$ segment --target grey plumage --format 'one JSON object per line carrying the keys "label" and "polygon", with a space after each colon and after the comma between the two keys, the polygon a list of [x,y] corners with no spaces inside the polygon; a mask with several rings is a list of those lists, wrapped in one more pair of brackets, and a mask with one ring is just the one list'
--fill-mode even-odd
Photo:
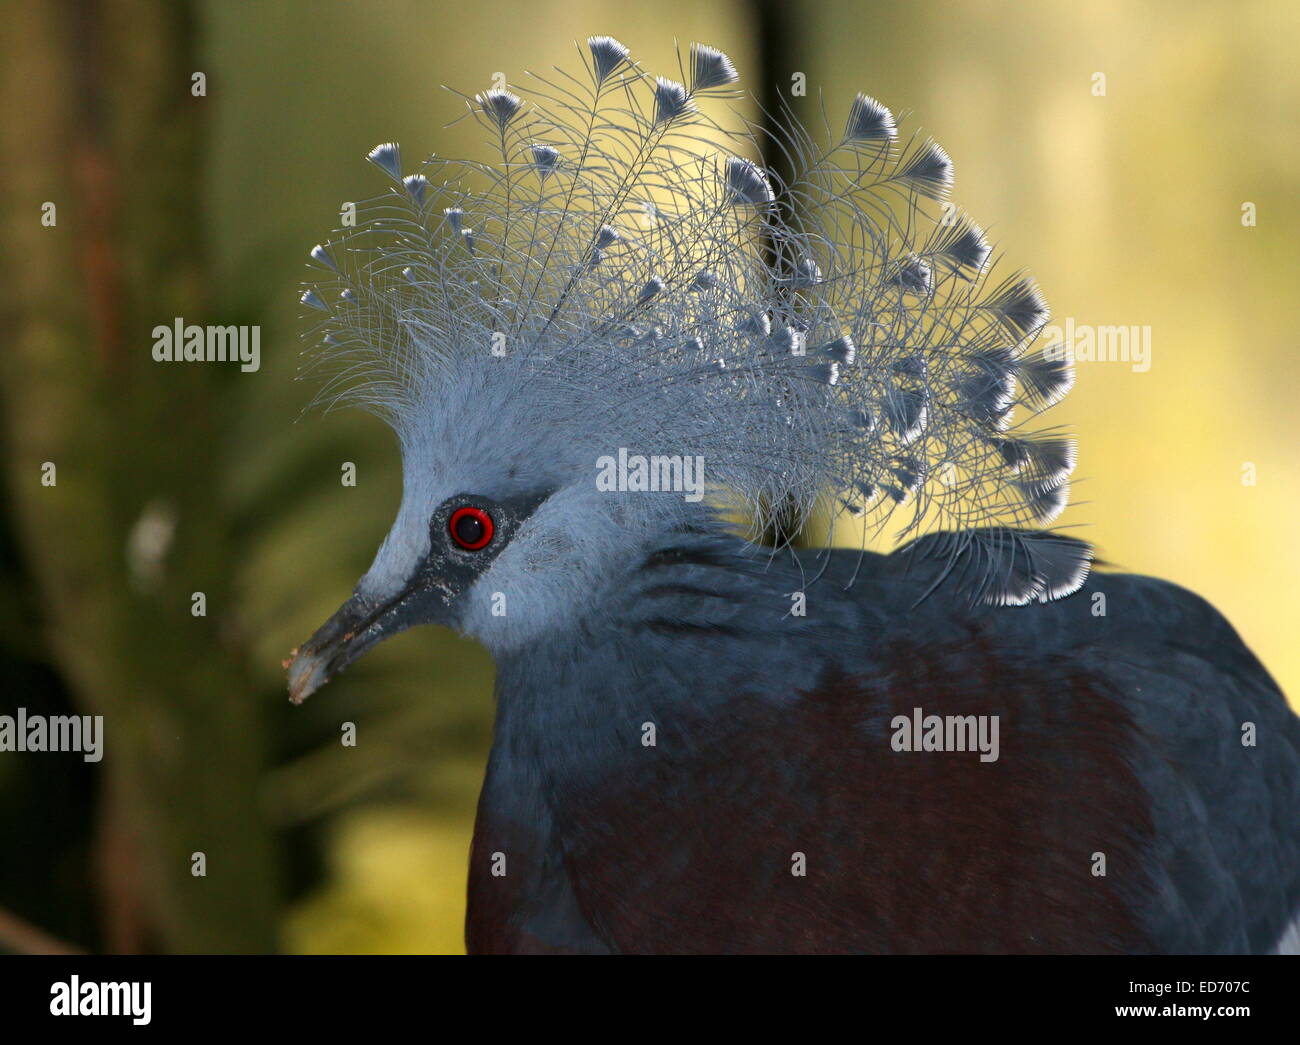
{"label": "grey plumage", "polygon": [[[498,656],[498,726],[482,804],[496,822],[538,823],[529,866],[553,866],[535,900],[515,911],[517,937],[532,949],[716,951],[720,939],[752,944],[724,910],[703,914],[653,893],[667,943],[632,941],[592,918],[589,860],[606,851],[601,825],[586,822],[586,794],[597,790],[610,808],[627,810],[627,832],[661,800],[632,769],[649,758],[670,793],[680,773],[677,830],[629,842],[653,850],[655,866],[680,869],[683,889],[703,889],[717,860],[747,832],[761,838],[774,825],[743,812],[745,776],[727,765],[713,731],[736,715],[758,731],[786,718],[794,730],[800,705],[835,677],[859,680],[845,713],[858,731],[821,750],[828,787],[857,787],[862,758],[896,767],[888,750],[891,691],[907,680],[926,680],[913,699],[929,708],[945,693],[969,691],[964,710],[1000,715],[1007,746],[1018,736],[1023,746],[982,770],[997,777],[1029,761],[1058,783],[1043,821],[1028,807],[988,827],[979,845],[962,853],[970,875],[986,860],[998,862],[996,876],[970,880],[979,902],[971,912],[954,911],[938,885],[945,839],[935,835],[913,858],[922,904],[894,913],[911,887],[861,897],[861,909],[836,910],[854,950],[930,950],[912,934],[937,933],[975,913],[989,925],[984,943],[949,943],[954,949],[1000,949],[997,926],[1014,923],[1040,896],[1067,913],[1073,926],[1050,938],[1021,936],[1011,949],[1025,951],[1133,950],[1168,953],[1264,953],[1278,944],[1300,905],[1300,720],[1227,622],[1207,602],[1176,586],[1147,577],[1096,573],[1070,598],[1015,609],[970,605],[946,535],[923,538],[888,556],[841,550],[771,558],[717,533],[680,531],[639,548],[593,597],[603,612],[569,641]],[[779,824],[813,865],[859,876],[886,853],[913,810],[880,810],[876,836],[856,847],[811,795],[795,821]],[[1093,888],[1066,884],[1069,869],[1092,862],[1098,852],[1108,856],[1107,879],[1132,908],[1131,936],[1111,940],[1104,925],[1114,913]],[[978,548],[1003,550],[992,567],[1012,586],[1035,587],[1019,534],[988,533]],[[1090,746],[1102,743],[1132,772],[1106,797],[1078,773]],[[1108,696],[1114,731],[1100,736],[1073,686],[1081,677]],[[983,816],[971,795],[946,793],[930,815],[959,822]],[[656,722],[662,754],[641,751],[626,723]],[[1031,852],[1049,850],[1055,871],[1042,882],[1025,875]],[[1025,663],[1034,664],[1034,687],[1018,704],[1007,691]],[[808,616],[788,617],[789,591],[808,589]],[[795,930],[756,949],[801,949]],[[728,879],[731,889],[760,909],[746,879]],[[497,827],[486,845],[520,844]],[[1258,730],[1257,745],[1241,744],[1245,722]],[[694,759],[709,762],[701,775],[684,780]],[[696,822],[701,807],[718,811],[706,828]],[[793,778],[788,788],[813,793],[808,779]],[[815,887],[803,899],[812,918]],[[982,686],[986,671],[1004,685]],[[1111,612],[1094,613],[1100,596]],[[982,580],[991,571],[967,564]]]}
{"label": "grey plumage", "polygon": [[[792,123],[779,143],[797,163],[794,181],[780,186],[754,157],[761,143],[706,116],[708,98],[737,79],[732,62],[719,50],[694,44],[687,65],[690,86],[644,73],[616,40],[597,36],[588,42],[588,79],[535,77],[532,90],[490,89],[466,99],[497,155],[489,164],[432,157],[405,175],[397,144],[377,145],[368,158],[394,182],[394,191],[363,204],[358,223],[317,249],[336,261],[309,285],[304,303],[329,314],[313,328],[309,366],[326,374],[323,402],[354,401],[386,417],[407,441],[468,401],[451,391],[458,381],[495,386],[502,428],[547,430],[551,459],[574,475],[617,446],[655,448],[703,457],[712,489],[766,529],[771,505],[785,505],[806,520],[818,503],[854,502],[860,485],[881,486],[910,461],[924,460],[923,483],[865,506],[867,531],[912,536],[924,527],[976,530],[991,523],[1049,524],[1068,501],[1068,467],[1024,479],[1014,464],[1044,438],[1032,428],[1033,415],[1069,390],[1069,364],[1034,347],[1048,311],[1033,281],[1016,276],[990,281],[990,250],[978,227],[953,210],[927,210],[952,187],[952,163],[939,144],[918,138],[901,142],[890,111],[864,94],[851,100],[842,139],[821,145]],[[1087,573],[1083,553],[1049,587],[1066,591]],[[671,515],[671,503],[632,505],[631,511]],[[808,345],[852,345],[829,360]],[[887,422],[866,427],[852,422],[862,412]],[[328,305],[342,290],[356,307]]]}
{"label": "grey plumage", "polygon": [[[1028,276],[997,276],[980,227],[941,203],[953,185],[952,161],[934,141],[901,138],[891,112],[863,93],[850,101],[840,139],[821,146],[792,122],[765,144],[714,124],[706,110],[737,78],[723,52],[694,44],[681,81],[647,75],[613,37],[589,39],[583,78],[560,72],[517,94],[500,86],[464,99],[496,155],[487,163],[428,158],[409,174],[392,142],[368,154],[393,185],[361,208],[360,221],[312,250],[308,370],[325,375],[322,403],[357,403],[387,419],[400,440],[405,488],[395,523],[353,595],[289,662],[290,697],[299,702],[383,638],[419,623],[447,624],[485,643],[497,661],[497,728],[472,851],[467,939],[471,950],[1262,951],[1281,945],[1300,905],[1300,720],[1228,624],[1197,596],[1151,578],[1089,573],[1093,553],[1083,541],[1043,529],[1067,506],[1074,440],[1033,420],[1070,390],[1074,373],[1059,346],[1038,344],[1048,306]],[[917,704],[1005,723],[1008,757],[991,765],[891,753],[888,723]],[[894,554],[761,547],[751,541],[780,509],[805,522],[820,503],[907,540]],[[657,460],[669,488],[610,479],[631,455]],[[762,166],[760,143],[785,150],[796,172],[787,185]],[[499,853],[513,862],[505,877],[486,870]],[[806,878],[789,873],[793,852],[808,860]]]}

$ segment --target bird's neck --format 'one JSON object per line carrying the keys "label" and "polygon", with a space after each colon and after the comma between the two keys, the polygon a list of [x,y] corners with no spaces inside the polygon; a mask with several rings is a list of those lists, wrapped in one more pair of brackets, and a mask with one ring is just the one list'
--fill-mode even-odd
{"label": "bird's neck", "polygon": [[598,852],[602,832],[636,833],[620,816],[592,808],[615,784],[622,788],[619,799],[629,812],[644,800],[661,810],[673,809],[681,772],[712,764],[719,744],[754,723],[760,734],[797,702],[798,694],[822,685],[836,656],[868,634],[860,601],[845,599],[842,579],[814,585],[817,563],[758,549],[710,529],[667,535],[642,552],[606,590],[598,609],[557,637],[498,657],[496,735],[479,808],[471,866],[468,937],[474,950],[524,950],[543,939],[560,949],[599,950],[600,941],[585,931],[573,869],[574,854]]}
{"label": "bird's neck", "polygon": [[[829,659],[827,622],[854,613],[848,604],[825,605],[833,591],[805,592],[814,571],[787,553],[774,554],[712,528],[674,533],[649,546],[607,590],[607,603],[559,638],[543,639],[498,658],[495,770],[523,774],[530,779],[576,774],[596,777],[679,732],[688,720],[697,723],[738,698],[785,701],[799,690],[816,685]],[[818,598],[820,628],[810,628],[807,603]],[[840,622],[846,634],[858,631],[857,620]]]}

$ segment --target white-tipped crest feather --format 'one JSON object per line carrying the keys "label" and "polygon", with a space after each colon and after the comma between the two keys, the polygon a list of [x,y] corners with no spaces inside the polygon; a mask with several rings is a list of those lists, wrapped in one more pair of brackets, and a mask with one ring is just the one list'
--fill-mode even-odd
{"label": "white-tipped crest feather", "polygon": [[[877,526],[894,517],[903,536],[929,525],[969,530],[996,522],[1042,525],[1066,506],[1073,444],[1038,440],[1012,421],[1013,407],[1028,417],[1062,397],[1072,379],[1068,362],[1033,347],[1048,310],[1033,281],[1020,276],[987,286],[989,249],[978,226],[931,213],[952,187],[953,167],[944,149],[928,139],[899,144],[893,114],[865,94],[849,100],[843,140],[819,147],[801,127],[788,126],[778,143],[795,162],[791,185],[777,185],[759,162],[754,136],[725,130],[697,109],[697,96],[736,80],[730,59],[712,47],[691,47],[689,86],[645,73],[611,37],[591,37],[588,76],[520,96],[500,88],[478,94],[471,105],[500,138],[493,164],[431,158],[403,180],[398,145],[380,144],[368,156],[397,186],[363,206],[360,220],[311,253],[324,269],[300,299],[317,314],[310,363],[327,373],[323,402],[353,401],[386,417],[406,445],[424,445],[426,431],[455,432],[455,417],[491,409],[500,440],[518,443],[506,455],[540,474],[594,482],[596,460],[623,447],[703,458],[710,483],[764,522],[770,505],[792,505],[806,517],[820,498],[848,504]],[[1014,590],[997,586],[989,601],[1020,602],[1060,587],[1035,566],[1017,569]],[[646,497],[648,512],[668,502]],[[336,295],[352,307],[330,309]]]}

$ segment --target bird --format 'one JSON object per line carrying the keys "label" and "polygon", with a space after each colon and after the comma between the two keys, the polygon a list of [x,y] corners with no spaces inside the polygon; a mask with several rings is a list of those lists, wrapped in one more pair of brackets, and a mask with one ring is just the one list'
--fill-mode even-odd
{"label": "bird", "polygon": [[385,638],[420,624],[447,626],[484,644],[496,664],[494,733],[470,848],[465,945],[470,953],[1233,953],[1300,950],[1300,722],[1276,683],[1217,609],[1184,588],[1097,562],[1091,544],[1055,522],[1067,505],[1077,451],[1070,433],[1039,421],[1075,381],[1067,346],[1049,343],[1047,300],[1031,276],[1002,268],[982,228],[952,203],[953,164],[946,150],[861,92],[810,129],[785,110],[760,123],[740,115],[737,67],[721,49],[692,43],[673,77],[649,73],[615,37],[577,43],[577,65],[457,97],[483,134],[484,159],[404,161],[398,143],[379,144],[367,157],[389,183],[311,252],[302,374],[318,382],[317,407],[359,406],[388,422],[400,448],[404,491],[393,525],[351,596],[286,662],[291,700],[299,703]]}

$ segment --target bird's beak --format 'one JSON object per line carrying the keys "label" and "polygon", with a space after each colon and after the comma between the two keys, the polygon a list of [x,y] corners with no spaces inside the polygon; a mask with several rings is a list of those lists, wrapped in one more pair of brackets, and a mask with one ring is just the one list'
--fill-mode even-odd
{"label": "bird's beak", "polygon": [[[438,622],[438,615],[428,611],[445,604],[448,592],[439,592],[436,587],[411,584],[387,600],[353,595],[304,643],[292,652],[283,665],[287,669],[290,701],[299,704],[372,647],[384,639],[416,624]],[[444,594],[443,598],[429,597]]]}
{"label": "bird's beak", "polygon": [[376,634],[375,620],[377,608],[355,595],[346,602],[304,643],[295,649],[286,660],[290,701],[299,704],[384,636]]}

